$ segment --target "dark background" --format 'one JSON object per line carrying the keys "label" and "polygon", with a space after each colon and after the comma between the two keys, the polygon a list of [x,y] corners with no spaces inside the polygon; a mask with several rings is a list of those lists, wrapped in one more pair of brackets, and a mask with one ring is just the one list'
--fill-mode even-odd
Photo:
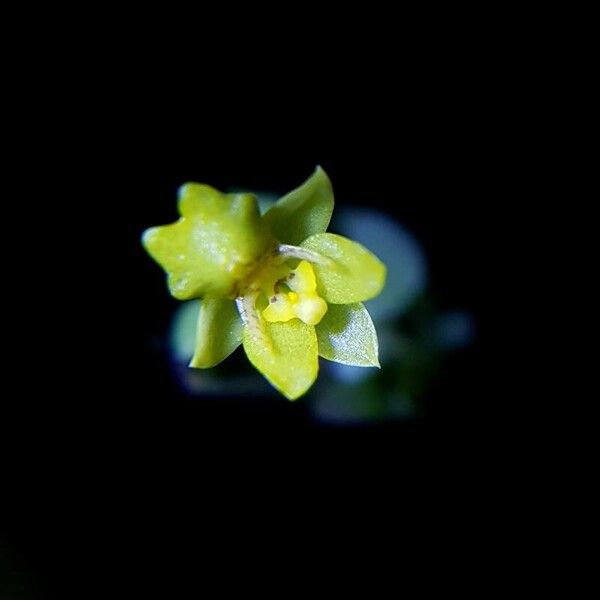
{"label": "dark background", "polygon": [[[348,510],[351,531],[365,514],[357,498],[375,498],[381,519],[396,521],[395,497],[415,494],[426,481],[448,490],[461,485],[463,467],[477,480],[494,454],[500,411],[494,379],[488,374],[496,309],[487,299],[500,284],[495,270],[501,221],[516,166],[511,147],[511,115],[495,79],[496,58],[454,46],[452,52],[419,50],[418,58],[386,61],[333,54],[261,73],[260,58],[237,57],[235,71],[202,63],[182,76],[163,67],[159,78],[151,61],[139,65],[128,55],[120,69],[91,78],[81,75],[60,114],[47,105],[40,120],[36,190],[44,183],[33,231],[45,232],[43,284],[32,296],[46,310],[27,314],[36,323],[19,346],[29,366],[18,363],[12,375],[18,383],[3,401],[3,441],[5,452],[3,532],[22,579],[63,597],[74,589],[86,598],[119,582],[119,591],[150,589],[175,568],[185,573],[199,548],[217,556],[250,555],[273,521],[295,538],[299,521],[311,510],[327,516],[332,528]],[[332,178],[337,204],[376,205],[399,219],[424,244],[430,268],[431,291],[440,308],[465,308],[476,318],[477,340],[468,350],[448,359],[424,401],[421,419],[345,430],[313,423],[301,401],[194,400],[178,391],[160,343],[176,303],[166,292],[163,275],[143,251],[138,240],[145,227],[175,220],[176,189],[186,180],[203,181],[223,190],[232,186],[285,193],[303,181],[319,163]]]}

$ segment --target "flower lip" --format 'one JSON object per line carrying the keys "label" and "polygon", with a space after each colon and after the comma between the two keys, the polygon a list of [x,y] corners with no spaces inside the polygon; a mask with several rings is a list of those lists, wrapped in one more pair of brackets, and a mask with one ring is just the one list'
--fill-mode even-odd
{"label": "flower lip", "polygon": [[[327,311],[327,303],[316,292],[316,280],[313,268],[307,261],[301,261],[297,267],[289,272],[285,279],[289,292],[275,291],[274,295],[270,296],[269,304],[262,312],[263,318],[269,322],[286,322],[294,318],[298,318],[308,325],[317,325],[321,320]],[[271,290],[264,290],[266,296]]]}

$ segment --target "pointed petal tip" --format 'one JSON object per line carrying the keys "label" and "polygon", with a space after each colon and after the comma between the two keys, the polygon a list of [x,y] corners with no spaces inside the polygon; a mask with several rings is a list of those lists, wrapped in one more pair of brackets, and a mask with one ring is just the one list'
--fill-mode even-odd
{"label": "pointed petal tip", "polygon": [[206,364],[206,363],[200,360],[194,356],[188,365],[189,368],[200,369],[204,370],[207,369],[214,367],[217,363]]}
{"label": "pointed petal tip", "polygon": [[317,165],[315,168],[313,176],[318,176],[322,179],[333,195],[333,193],[331,181],[327,173],[322,167],[321,165]]}
{"label": "pointed petal tip", "polygon": [[141,239],[142,244],[146,249],[150,243],[151,244],[154,238],[159,227],[155,226],[146,229],[142,232]]}
{"label": "pointed petal tip", "polygon": [[178,187],[177,194],[177,199],[180,200],[188,191],[192,185],[195,185],[191,182],[186,182],[182,184]]}
{"label": "pointed petal tip", "polygon": [[313,380],[308,386],[304,386],[300,388],[294,389],[289,389],[285,390],[278,386],[274,386],[281,394],[285,396],[287,400],[291,401],[295,401],[307,394],[314,384]]}
{"label": "pointed petal tip", "polygon": [[316,372],[311,382],[300,387],[286,385],[286,383],[281,381],[276,381],[272,378],[268,377],[264,372],[260,372],[274,388],[279,392],[288,400],[293,402],[304,396],[310,390],[317,378],[317,374]]}

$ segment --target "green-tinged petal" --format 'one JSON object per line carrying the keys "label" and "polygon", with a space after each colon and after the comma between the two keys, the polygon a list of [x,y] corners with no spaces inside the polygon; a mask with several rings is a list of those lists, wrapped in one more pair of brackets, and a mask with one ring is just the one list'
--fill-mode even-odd
{"label": "green-tinged petal", "polygon": [[369,313],[361,303],[330,305],[326,315],[316,327],[319,355],[328,360],[348,365],[370,367],[379,367],[377,334]]}
{"label": "green-tinged petal", "polygon": [[205,298],[201,303],[196,332],[196,345],[194,355],[190,363],[190,367],[201,368],[207,368],[217,365],[234,351],[242,343],[242,322],[234,301],[225,299],[219,299]]}
{"label": "green-tinged petal", "polygon": [[251,272],[272,241],[268,228],[261,218],[255,197],[250,194],[224,194],[207,185],[190,183],[180,187],[179,211],[181,218],[175,223],[146,230],[143,236],[143,243],[148,252],[168,272],[168,283],[171,294],[179,299],[189,299],[206,295],[235,297],[237,284]]}
{"label": "green-tinged petal", "polygon": [[250,361],[258,371],[262,373],[271,384],[290,400],[295,400],[307,391],[316,379],[318,372],[318,362],[317,339],[314,327],[306,324],[297,319],[283,323],[277,322],[271,323],[260,319],[261,329],[245,326],[243,336],[244,349]]}
{"label": "green-tinged petal", "polygon": [[194,354],[196,345],[196,334],[198,318],[200,306],[200,301],[196,300],[182,302],[176,307],[170,327],[169,338],[170,349],[174,357],[178,362],[189,364],[191,358]]}
{"label": "green-tinged petal", "polygon": [[264,217],[276,238],[282,243],[298,245],[306,238],[316,233],[325,232],[329,224],[334,206],[333,190],[329,178],[321,168],[317,167],[313,175],[306,180],[303,184],[283,197],[272,207],[267,211]]}
{"label": "green-tinged petal", "polygon": [[337,234],[321,233],[309,237],[300,246],[332,260],[313,264],[316,275],[318,294],[331,304],[347,304],[364,301],[377,296],[381,291],[385,283],[386,267],[377,257],[361,245]]}

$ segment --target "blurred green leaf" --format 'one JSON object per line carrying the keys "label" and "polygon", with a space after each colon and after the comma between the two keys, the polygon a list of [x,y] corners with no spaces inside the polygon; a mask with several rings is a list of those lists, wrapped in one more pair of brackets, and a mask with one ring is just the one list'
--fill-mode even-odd
{"label": "blurred green leaf", "polygon": [[428,272],[424,251],[420,243],[410,232],[391,216],[370,208],[340,207],[334,216],[334,226],[339,233],[361,244],[377,255],[387,267],[386,284],[380,295],[368,302],[368,310],[374,322],[378,325],[380,320],[397,318],[407,311],[423,292],[427,284]]}
{"label": "blurred green leaf", "polygon": [[193,300],[181,303],[176,309],[174,313],[170,329],[169,336],[170,349],[175,359],[179,362],[189,363],[190,360],[194,353],[196,344],[196,330],[200,305],[198,300]]}

